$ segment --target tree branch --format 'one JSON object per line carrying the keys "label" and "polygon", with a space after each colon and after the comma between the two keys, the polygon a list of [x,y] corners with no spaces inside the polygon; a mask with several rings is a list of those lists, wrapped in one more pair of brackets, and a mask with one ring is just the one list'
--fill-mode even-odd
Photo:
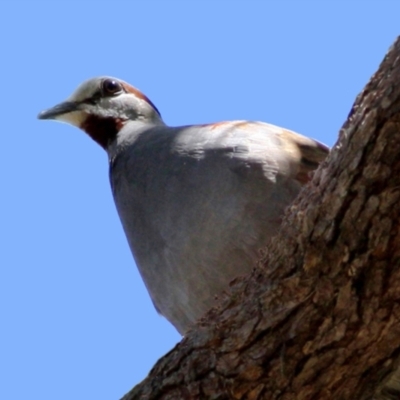
{"label": "tree branch", "polygon": [[236,279],[231,286],[231,293],[222,297],[220,306],[212,311],[169,353],[159,360],[146,379],[124,396],[123,400],[166,399],[387,399],[400,397],[398,378],[393,374],[400,362],[400,65],[400,37],[392,47],[376,73],[356,100],[347,121],[341,130],[339,140],[327,160],[287,213],[279,235],[273,239],[265,251],[262,261],[250,277]]}

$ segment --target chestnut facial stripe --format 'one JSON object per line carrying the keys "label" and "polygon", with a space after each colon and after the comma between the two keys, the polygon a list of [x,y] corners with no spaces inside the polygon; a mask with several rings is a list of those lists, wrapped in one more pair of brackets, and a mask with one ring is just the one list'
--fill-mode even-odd
{"label": "chestnut facial stripe", "polygon": [[161,115],[159,111],[149,98],[137,89],[125,83],[122,83],[122,85],[124,89],[126,92],[134,94],[136,97],[145,101],[153,107],[153,108],[158,114],[161,118]]}

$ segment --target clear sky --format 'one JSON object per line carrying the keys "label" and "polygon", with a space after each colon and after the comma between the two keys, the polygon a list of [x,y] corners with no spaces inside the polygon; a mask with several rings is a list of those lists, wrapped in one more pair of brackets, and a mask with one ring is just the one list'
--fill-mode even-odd
{"label": "clear sky", "polygon": [[156,313],[138,274],[116,213],[109,186],[106,153],[81,132],[71,126],[35,119],[38,112],[66,98],[86,78],[106,74],[122,78],[140,89],[154,102],[168,124],[177,125],[236,119],[260,120],[286,127],[333,145],[356,96],[367,82],[400,31],[400,4],[399,0],[263,1],[206,0],[198,1],[76,1],[1,0],[0,4],[1,94],[2,141],[0,163],[2,178],[0,203],[0,399],[117,399],[144,378],[154,363],[181,339],[174,328]]}

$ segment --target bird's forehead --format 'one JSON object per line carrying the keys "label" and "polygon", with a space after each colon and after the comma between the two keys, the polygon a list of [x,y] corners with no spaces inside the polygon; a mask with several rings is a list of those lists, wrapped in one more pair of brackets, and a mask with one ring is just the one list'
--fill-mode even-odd
{"label": "bird's forehead", "polygon": [[79,102],[83,100],[87,99],[91,97],[97,92],[99,91],[101,82],[104,78],[100,77],[96,78],[85,81],[78,86],[77,88],[68,99],[70,101]]}
{"label": "bird's forehead", "polygon": [[95,94],[99,91],[101,87],[101,83],[106,79],[111,79],[119,82],[127,93],[129,93],[142,100],[149,102],[149,99],[139,90],[133,86],[119,79],[113,77],[107,76],[100,76],[102,77],[93,78],[85,81],[79,85],[69,98],[68,100],[73,101],[81,101],[85,99],[89,98]]}
{"label": "bird's forehead", "polygon": [[120,83],[123,89],[126,94],[131,95],[141,100],[146,102],[160,115],[158,110],[148,97],[139,90],[126,82],[116,78],[108,76],[102,76],[94,78],[85,81],[77,87],[77,89],[68,97],[67,101],[74,102],[78,102],[78,103],[99,95],[99,93],[101,90],[102,82],[107,79],[111,79],[116,81]]}

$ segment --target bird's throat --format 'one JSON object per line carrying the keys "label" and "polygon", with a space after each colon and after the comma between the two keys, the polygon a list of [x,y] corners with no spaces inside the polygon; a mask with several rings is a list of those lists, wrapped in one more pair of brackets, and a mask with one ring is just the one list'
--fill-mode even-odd
{"label": "bird's throat", "polygon": [[104,149],[107,150],[108,146],[116,139],[118,132],[123,128],[125,121],[123,119],[111,117],[100,117],[96,115],[89,115],[82,124],[81,129],[85,131],[88,135]]}

